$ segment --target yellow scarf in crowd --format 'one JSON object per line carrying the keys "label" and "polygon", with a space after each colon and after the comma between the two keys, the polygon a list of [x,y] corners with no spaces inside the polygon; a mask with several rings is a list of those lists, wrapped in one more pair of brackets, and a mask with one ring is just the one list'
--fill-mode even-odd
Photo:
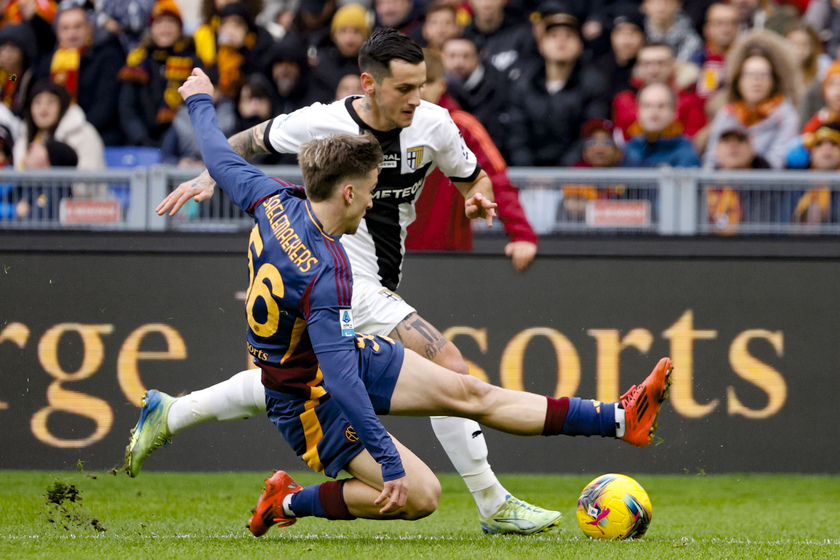
{"label": "yellow scarf in crowd", "polygon": [[747,128],[767,118],[784,100],[784,96],[779,94],[758,104],[757,106],[752,108],[747,106],[745,102],[739,101],[732,104],[734,114],[741,124]]}
{"label": "yellow scarf in crowd", "polygon": [[79,72],[82,53],[81,49],[71,48],[58,48],[53,55],[50,67],[50,81],[64,87],[68,92],[74,102],[77,100],[79,81]]}

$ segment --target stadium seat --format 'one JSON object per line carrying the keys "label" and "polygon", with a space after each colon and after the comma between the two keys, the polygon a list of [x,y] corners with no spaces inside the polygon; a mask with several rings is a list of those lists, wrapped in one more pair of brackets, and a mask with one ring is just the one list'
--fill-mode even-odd
{"label": "stadium seat", "polygon": [[[132,168],[140,166],[148,167],[160,163],[161,156],[159,148],[147,147],[125,146],[106,146],[104,152],[105,162],[107,167],[112,168]],[[109,185],[109,193],[112,198],[118,200],[121,206],[124,210],[128,208],[130,197],[130,190],[127,186],[121,185]]]}
{"label": "stadium seat", "polygon": [[159,164],[161,157],[159,148],[147,147],[125,146],[109,146],[105,148],[105,162],[107,167],[114,168],[131,168],[139,166],[149,166]]}

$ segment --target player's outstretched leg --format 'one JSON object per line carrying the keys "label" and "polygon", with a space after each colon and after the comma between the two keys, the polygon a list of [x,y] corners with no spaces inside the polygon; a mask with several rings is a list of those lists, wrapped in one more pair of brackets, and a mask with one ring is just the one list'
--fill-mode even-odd
{"label": "player's outstretched leg", "polygon": [[[431,423],[436,436],[452,464],[464,481],[475,500],[482,529],[485,533],[500,534],[533,534],[547,531],[559,525],[561,518],[560,512],[540,508],[515,497],[503,486],[494,473],[488,460],[488,450],[481,426],[474,420],[458,417],[432,416]],[[402,341],[403,345],[426,357],[438,365],[460,374],[469,375],[469,368],[457,347],[415,312],[398,324],[391,336]]]}
{"label": "player's outstretched leg", "polygon": [[606,403],[574,397],[552,398],[522,391],[515,391],[495,386],[469,376],[458,375],[426,361],[413,352],[407,350],[391,400],[390,415],[440,414],[457,415],[473,419],[486,426],[517,435],[536,435],[599,436],[624,439],[635,446],[644,446],[651,442],[659,412],[666,397],[672,369],[670,359],[662,359],[643,383],[627,392],[618,403]]}
{"label": "player's outstretched leg", "polygon": [[264,387],[261,382],[261,371],[257,369],[250,369],[238,373],[231,378],[207,388],[176,398],[154,389],[147,392],[143,399],[140,418],[132,433],[126,452],[124,468],[132,478],[138,475],[145,460],[155,450],[170,443],[173,435],[185,429],[210,420],[231,420],[248,418],[266,411]]}

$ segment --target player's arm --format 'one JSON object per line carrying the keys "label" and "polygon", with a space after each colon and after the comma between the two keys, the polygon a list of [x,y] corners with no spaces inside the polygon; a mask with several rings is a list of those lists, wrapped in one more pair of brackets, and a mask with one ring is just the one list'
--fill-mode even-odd
{"label": "player's arm", "polygon": [[[175,189],[155,208],[158,215],[163,215],[168,211],[170,216],[177,214],[181,207],[191,199],[199,202],[209,199],[213,196],[216,183],[208,169],[205,170],[195,178],[181,184]],[[264,143],[265,133],[270,121],[266,121],[248,129],[235,134],[227,140],[232,150],[248,161],[257,155],[269,152]],[[209,161],[205,156],[204,161]]]}
{"label": "player's arm", "polygon": [[474,181],[470,182],[453,182],[464,197],[465,201],[465,213],[467,217],[471,219],[480,218],[486,219],[488,226],[492,227],[492,220],[496,215],[496,210],[497,205],[494,201],[493,186],[486,172],[482,169]]}
{"label": "player's arm", "polygon": [[209,173],[229,195],[231,199],[242,209],[251,212],[253,207],[259,200],[276,193],[283,188],[281,184],[267,176],[258,169],[247,162],[233,150],[219,127],[212,97],[213,85],[201,69],[196,69],[180,89],[188,108],[199,147],[203,158],[208,164]]}
{"label": "player's arm", "polygon": [[322,372],[326,389],[345,414],[365,447],[381,466],[383,478],[386,482],[405,477],[405,472],[397,449],[375,412],[360,375],[354,332],[342,332],[340,315],[343,307],[349,310],[351,294],[350,276],[328,269],[317,278],[310,292],[308,303],[304,308],[307,312],[307,329]]}

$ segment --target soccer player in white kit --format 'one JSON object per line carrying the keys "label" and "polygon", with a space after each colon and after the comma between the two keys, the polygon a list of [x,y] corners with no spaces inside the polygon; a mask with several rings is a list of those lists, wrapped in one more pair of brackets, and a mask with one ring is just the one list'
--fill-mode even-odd
{"label": "soccer player in white kit", "polygon": [[[491,182],[466,145],[447,110],[420,100],[420,90],[427,78],[422,50],[413,40],[391,28],[375,31],[362,47],[359,59],[364,97],[351,97],[326,105],[318,103],[286,115],[281,115],[229,138],[232,148],[247,159],[261,152],[298,153],[301,145],[313,139],[341,133],[359,134],[369,130],[380,142],[385,156],[373,202],[355,235],[343,236],[341,240],[351,261],[354,285],[352,303],[356,332],[390,336],[433,362],[467,376],[470,370],[457,348],[395,293],[401,274],[406,228],[415,218],[414,202],[420,194],[426,175],[437,166],[459,188],[465,199],[465,212],[468,218],[485,218],[490,224],[495,214]],[[175,433],[208,420],[244,419],[267,411],[260,370],[252,368],[208,388],[177,399],[151,389],[144,398],[141,415],[126,452],[126,471],[136,477],[149,453],[168,442]],[[526,503],[512,496],[499,482],[488,463],[486,442],[478,422],[461,418],[435,417],[431,422],[437,438],[476,500],[482,528],[487,533],[535,534],[559,525],[561,514]],[[215,183],[206,172],[180,185],[157,207],[157,213],[174,215],[187,200],[203,201],[212,197]]]}

